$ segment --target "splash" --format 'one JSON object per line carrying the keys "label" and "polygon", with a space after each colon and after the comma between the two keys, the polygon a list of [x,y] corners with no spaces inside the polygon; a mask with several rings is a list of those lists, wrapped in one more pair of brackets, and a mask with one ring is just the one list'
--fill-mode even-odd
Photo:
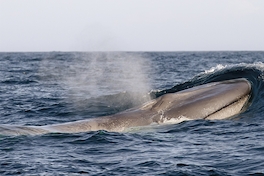
{"label": "splash", "polygon": [[204,73],[212,73],[217,71],[222,70],[226,68],[230,69],[236,67],[241,66],[247,68],[255,68],[259,70],[264,71],[264,63],[260,62],[255,62],[253,63],[243,63],[233,64],[225,65],[219,64],[214,67],[210,68],[209,70],[205,70]]}
{"label": "splash", "polygon": [[221,64],[216,65],[218,66],[213,67],[208,70],[203,71],[206,73],[212,73],[219,70],[223,69],[227,66],[225,66]]}

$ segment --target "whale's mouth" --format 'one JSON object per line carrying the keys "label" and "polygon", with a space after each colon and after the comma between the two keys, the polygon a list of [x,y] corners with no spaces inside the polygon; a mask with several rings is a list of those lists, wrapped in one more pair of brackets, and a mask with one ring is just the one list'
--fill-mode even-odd
{"label": "whale's mouth", "polygon": [[214,112],[210,114],[205,117],[204,118],[204,119],[209,120],[220,119],[224,119],[228,117],[231,118],[234,116],[239,114],[243,112],[248,108],[249,104],[249,100],[251,96],[252,95],[248,94],[234,101],[227,105],[222,107]]}

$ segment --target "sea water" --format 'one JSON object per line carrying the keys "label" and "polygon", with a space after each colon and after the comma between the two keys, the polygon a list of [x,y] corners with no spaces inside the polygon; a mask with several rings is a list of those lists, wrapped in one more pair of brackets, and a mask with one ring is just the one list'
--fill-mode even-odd
{"label": "sea water", "polygon": [[216,81],[239,78],[247,78],[252,85],[252,93],[247,111],[231,119],[211,121],[201,120],[184,121],[178,124],[162,125],[154,128],[150,127],[135,129],[128,132],[118,133],[103,131],[69,134],[54,133],[42,135],[32,135],[12,136],[0,135],[0,175],[251,175],[264,175],[264,52],[245,52],[99,52],[92,52],[88,53],[74,52],[18,53],[0,53],[0,123],[11,125],[44,125],[75,121],[114,114],[142,104],[154,98],[170,92],[175,92],[198,85]]}

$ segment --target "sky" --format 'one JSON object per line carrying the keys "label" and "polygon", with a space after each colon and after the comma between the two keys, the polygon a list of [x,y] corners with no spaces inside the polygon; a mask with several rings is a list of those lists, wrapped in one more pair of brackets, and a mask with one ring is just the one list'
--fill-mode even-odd
{"label": "sky", "polygon": [[264,50],[264,0],[0,0],[0,52],[33,51],[203,51]]}

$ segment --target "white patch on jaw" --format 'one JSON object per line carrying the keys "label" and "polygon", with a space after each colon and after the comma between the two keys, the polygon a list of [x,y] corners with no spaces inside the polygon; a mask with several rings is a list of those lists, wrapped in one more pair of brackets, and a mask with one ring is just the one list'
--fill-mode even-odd
{"label": "white patch on jaw", "polygon": [[163,124],[164,123],[164,119],[166,119],[166,117],[164,115],[164,110],[159,110],[158,113],[159,117],[160,116],[159,120],[155,121],[155,123],[159,124]]}
{"label": "white patch on jaw", "polygon": [[182,115],[176,118],[169,118],[171,119],[164,118],[163,123],[166,124],[175,124],[180,123],[184,121],[186,121],[193,120],[185,116]]}

